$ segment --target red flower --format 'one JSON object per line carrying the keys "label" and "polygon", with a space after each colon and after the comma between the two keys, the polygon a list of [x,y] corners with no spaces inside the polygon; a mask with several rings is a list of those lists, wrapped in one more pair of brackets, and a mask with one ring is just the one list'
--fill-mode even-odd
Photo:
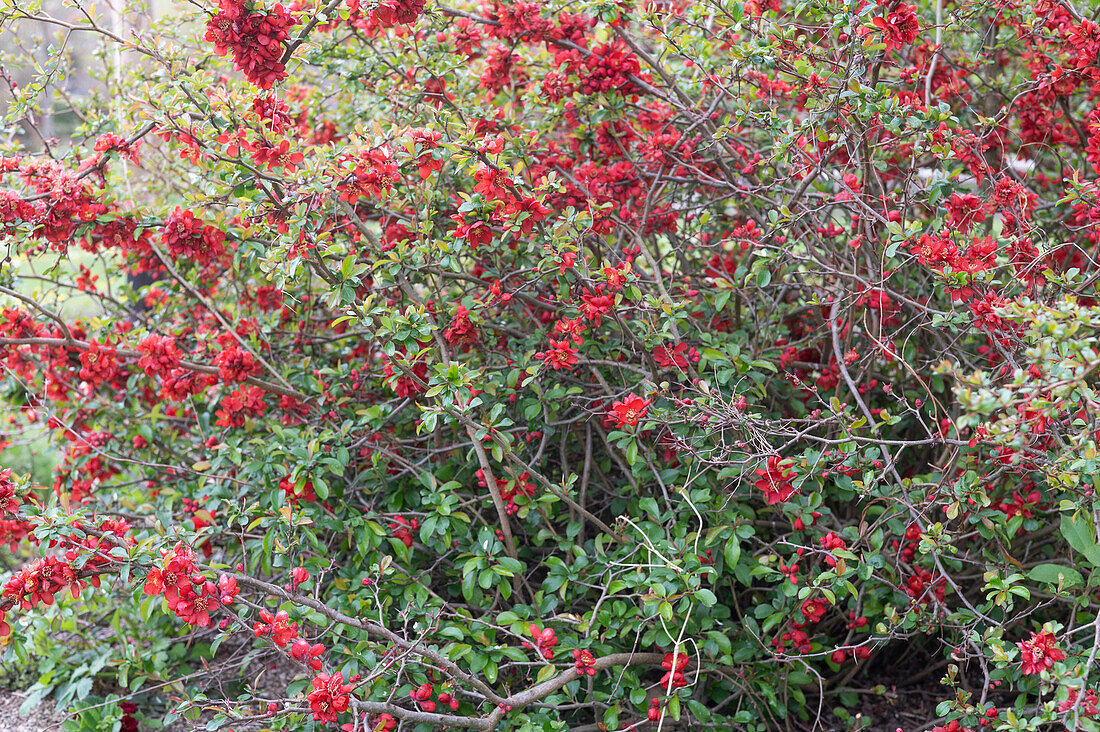
{"label": "red flower", "polygon": [[299,639],[295,641],[291,647],[290,653],[291,657],[307,665],[314,670],[319,670],[323,667],[320,657],[325,651],[325,646],[322,644],[315,644],[311,646],[307,641]]}
{"label": "red flower", "polygon": [[578,349],[572,346],[568,338],[560,341],[550,340],[551,349],[534,354],[534,358],[542,361],[555,370],[563,369],[570,370],[578,363],[577,353]]}
{"label": "red flower", "polygon": [[562,336],[567,336],[572,339],[573,343],[578,347],[584,343],[584,339],[580,335],[587,329],[580,318],[572,319],[564,318],[556,323],[555,322],[554,332]]}
{"label": "red flower", "polygon": [[389,524],[389,528],[393,531],[393,537],[402,541],[407,548],[411,548],[414,542],[414,537],[410,529],[415,530],[419,528],[419,522],[415,517],[409,520],[401,516],[394,517],[395,523]]}
{"label": "red flower", "polygon": [[599,288],[593,293],[587,293],[581,296],[583,303],[580,307],[581,313],[586,319],[592,321],[594,327],[598,327],[601,324],[603,315],[611,310],[614,304],[614,295],[608,294],[603,294],[601,289]]}
{"label": "red flower", "polygon": [[349,703],[349,694],[353,687],[343,683],[342,673],[338,672],[330,676],[322,674],[312,680],[313,691],[307,696],[314,720],[321,722],[337,722],[338,714],[347,710]]}
{"label": "red flower", "polygon": [[[1068,695],[1067,699],[1059,704],[1058,711],[1063,713],[1072,710],[1077,707],[1081,716],[1096,716],[1100,711],[1100,696],[1095,689],[1086,689],[1084,698],[1079,705],[1078,701],[1079,689],[1070,687],[1068,690]],[[0,631],[0,635],[4,634]]]}
{"label": "red flower", "polygon": [[296,168],[305,158],[302,152],[290,152],[290,141],[283,140],[276,146],[271,146],[264,144],[257,144],[252,155],[256,161],[265,165],[269,171],[275,171],[282,167],[284,174],[292,174]]}
{"label": "red flower", "polygon": [[415,145],[414,151],[417,156],[418,172],[422,180],[426,180],[436,171],[442,168],[442,161],[436,158],[430,151],[438,148],[442,132],[419,128],[408,131]]}
{"label": "red flower", "polygon": [[295,589],[301,584],[309,580],[310,576],[309,572],[304,567],[296,566],[290,572],[293,585]]}
{"label": "red flower", "polygon": [[818,623],[823,617],[829,605],[826,599],[820,598],[815,599],[808,599],[803,602],[801,608],[802,614],[808,623]]}
{"label": "red flower", "polygon": [[287,503],[291,505],[297,505],[300,501],[311,502],[315,502],[317,498],[312,481],[308,480],[304,481],[300,487],[287,476],[281,479],[279,486],[285,494]]}
{"label": "red flower", "polygon": [[220,592],[220,601],[222,605],[230,605],[239,593],[239,588],[235,577],[222,574],[219,578],[218,585]]}
{"label": "red flower", "polygon": [[[403,24],[409,24],[415,21],[423,11],[425,0],[379,0],[376,4],[370,3],[373,7],[369,15],[370,20],[378,24],[382,27],[390,27]],[[358,12],[360,8],[360,0],[349,0],[348,5],[353,12]]]}
{"label": "red flower", "polygon": [[887,53],[912,42],[917,38],[920,29],[914,6],[899,3],[895,8],[884,17],[875,17],[872,21],[873,25],[882,31]]}
{"label": "red flower", "polygon": [[454,345],[472,344],[478,342],[478,330],[469,318],[469,312],[463,305],[458,304],[453,320],[443,334],[449,344]]}
{"label": "red flower", "polygon": [[[536,624],[531,624],[528,629],[530,634],[535,640],[537,648],[541,656],[547,660],[552,660],[555,654],[554,647],[558,644],[559,640],[556,636],[554,630],[548,627],[541,630]],[[529,645],[524,643],[525,646]]]}
{"label": "red flower", "polygon": [[475,171],[474,177],[477,182],[473,191],[483,194],[487,199],[505,200],[509,198],[507,190],[510,180],[503,171],[486,168],[481,168]]}
{"label": "red flower", "polygon": [[174,339],[167,336],[149,335],[138,344],[137,349],[142,355],[137,363],[147,376],[166,375],[178,368],[182,355],[175,343]]}
{"label": "red flower", "polygon": [[[683,672],[688,665],[689,659],[685,653],[681,652],[674,653],[666,653],[663,658],[662,663],[662,667],[666,671],[659,683],[661,688],[668,688],[670,680],[673,688],[679,688],[687,685],[687,679]],[[675,658],[675,668],[674,665],[674,656]]]}
{"label": "red flower", "polygon": [[951,195],[946,205],[948,210],[951,225],[963,233],[968,232],[974,224],[984,222],[986,218],[984,207],[984,202],[980,197],[973,194],[960,194],[956,193]]}
{"label": "red flower", "polygon": [[766,469],[758,469],[754,472],[761,477],[755,483],[755,487],[763,491],[767,502],[770,505],[787,501],[796,490],[790,481],[795,475],[788,465],[783,465],[780,456],[769,456]]}
{"label": "red flower", "polygon": [[214,363],[219,367],[219,376],[223,382],[229,383],[238,382],[244,382],[256,370],[256,364],[252,354],[245,351],[233,344],[220,352],[214,357]]}
{"label": "red flower", "polygon": [[623,401],[615,401],[609,414],[616,420],[618,427],[635,426],[644,418],[651,401],[632,394]]}
{"label": "red flower", "polygon": [[237,0],[219,0],[221,11],[207,22],[205,39],[214,44],[216,52],[223,56],[232,51],[236,67],[241,70],[249,81],[261,89],[269,89],[275,82],[286,78],[287,74],[281,59],[289,34],[287,29],[295,23],[294,18],[281,5],[275,4],[269,13],[252,12],[244,3]]}
{"label": "red flower", "polygon": [[4,469],[0,474],[0,514],[6,513],[14,513],[18,508],[19,503],[16,497],[15,490],[15,482],[11,479],[12,473],[11,469]]}
{"label": "red flower", "polygon": [[698,362],[700,357],[695,348],[682,342],[671,348],[665,345],[656,346],[653,351],[653,356],[658,365],[665,368],[674,366],[682,370],[687,368],[689,362]]}
{"label": "red flower", "polygon": [[1051,668],[1055,662],[1066,658],[1065,652],[1055,647],[1056,637],[1049,631],[1044,630],[1040,634],[1032,633],[1030,640],[1018,642],[1017,645],[1021,652],[1021,672],[1025,675],[1037,675]]}
{"label": "red flower", "polygon": [[200,218],[196,218],[191,211],[177,207],[165,222],[162,234],[162,240],[174,258],[187,257],[201,264],[206,264],[219,257],[224,251],[225,233],[216,227],[207,225]]}
{"label": "red flower", "polygon": [[[383,713],[374,718],[369,724],[367,728],[370,732],[390,732],[397,728],[397,721],[391,714]],[[349,732],[353,729],[354,725],[347,724],[343,727]]]}
{"label": "red flower", "polygon": [[493,231],[485,221],[475,220],[467,223],[464,214],[453,214],[450,218],[458,224],[453,234],[454,238],[467,240],[472,248],[476,249],[480,246],[490,243],[493,238]]}
{"label": "red flower", "polygon": [[594,666],[595,662],[595,658],[591,652],[587,650],[574,650],[572,653],[575,665],[575,669],[580,676],[594,676],[596,672]]}
{"label": "red flower", "polygon": [[80,360],[82,367],[80,373],[81,378],[93,385],[103,384],[112,380],[118,371],[116,350],[108,344],[102,345],[92,340],[89,348],[80,354]]}
{"label": "red flower", "polygon": [[189,578],[193,571],[193,550],[182,544],[178,544],[170,556],[166,554],[162,569],[154,569],[149,572],[144,589],[145,594],[150,595],[163,594],[170,608],[175,610],[181,594],[191,590],[191,583]]}
{"label": "red flower", "polygon": [[262,621],[254,624],[253,630],[257,638],[270,634],[275,645],[281,648],[285,648],[289,642],[298,637],[298,627],[296,622],[290,622],[287,611],[279,611],[273,616],[268,610],[261,610],[259,614]]}
{"label": "red flower", "polygon": [[179,617],[189,624],[201,627],[208,627],[210,623],[210,613],[220,606],[218,586],[208,581],[203,583],[198,594],[189,586],[185,592],[181,592],[175,611]]}

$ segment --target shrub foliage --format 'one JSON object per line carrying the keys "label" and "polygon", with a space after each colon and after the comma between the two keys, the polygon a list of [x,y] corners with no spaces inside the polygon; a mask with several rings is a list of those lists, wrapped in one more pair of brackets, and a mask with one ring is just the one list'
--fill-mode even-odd
{"label": "shrub foliage", "polygon": [[[12,549],[0,596],[3,662],[31,667],[34,699],[50,694],[73,711],[71,729],[151,729],[180,716],[205,729],[485,730],[788,729],[890,723],[875,701],[910,676],[937,695],[916,726],[941,730],[1097,730],[1100,454],[1097,450],[1100,197],[1100,26],[1065,0],[870,2],[837,0],[484,2],[403,0],[193,3],[155,29],[127,32],[89,3],[58,15],[23,0],[4,0],[2,17],[16,29],[34,20],[60,33],[31,85],[9,84],[8,122],[27,133],[0,161],[2,379],[15,442],[44,430],[57,450],[52,475],[0,473],[0,538]],[[75,103],[63,90],[69,38],[88,32],[101,44],[102,92]],[[72,143],[45,140],[37,119],[72,102]]]}

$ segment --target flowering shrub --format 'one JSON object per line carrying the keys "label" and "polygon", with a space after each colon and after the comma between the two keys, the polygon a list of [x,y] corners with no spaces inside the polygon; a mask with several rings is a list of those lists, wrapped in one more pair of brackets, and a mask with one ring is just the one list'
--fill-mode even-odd
{"label": "flowering shrub", "polygon": [[[32,699],[52,694],[81,729],[139,729],[180,717],[200,729],[842,729],[869,723],[895,729],[889,699],[937,699],[905,717],[921,730],[1098,730],[1099,435],[1100,27],[1065,0],[974,3],[805,0],[425,4],[417,0],[222,2],[172,18],[156,33],[117,34],[90,3],[76,22],[8,3],[3,18],[99,34],[111,98],[80,101],[73,140],[8,148],[0,159],[0,232],[8,255],[0,270],[0,356],[9,421],[4,447],[45,432],[57,459],[51,475],[25,474],[13,447],[0,474],[0,545],[10,551],[0,593],[3,664],[33,674]],[[50,79],[66,62],[59,54],[28,91],[9,79],[10,119],[44,139],[35,105],[73,103]]]}

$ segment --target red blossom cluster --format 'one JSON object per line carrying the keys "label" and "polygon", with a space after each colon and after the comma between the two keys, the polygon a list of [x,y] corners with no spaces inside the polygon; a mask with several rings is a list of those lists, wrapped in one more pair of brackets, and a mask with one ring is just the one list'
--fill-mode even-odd
{"label": "red blossom cluster", "polygon": [[74,599],[78,598],[84,585],[70,564],[52,555],[37,559],[25,566],[8,580],[3,589],[2,598],[9,601],[8,606],[19,604],[25,611],[41,604],[49,606],[55,604],[55,595],[63,590],[68,589]]}
{"label": "red blossom cluster", "polygon": [[10,578],[0,593],[0,636],[9,634],[12,630],[5,620],[6,610],[16,605],[27,611],[41,604],[51,607],[55,602],[55,595],[67,589],[75,600],[87,584],[97,587],[101,584],[99,575],[124,560],[110,552],[114,547],[131,545],[135,542],[128,534],[130,527],[127,521],[120,519],[105,519],[96,526],[94,534],[85,532],[80,524],[74,524],[73,528],[80,532],[69,535],[64,542],[67,547],[63,557],[47,556],[33,560]]}
{"label": "red blossom cluster", "polygon": [[[525,472],[520,474],[514,479],[509,480],[499,486],[501,497],[505,504],[506,512],[510,515],[515,513],[518,509],[514,499],[519,496],[530,498],[534,497],[536,493],[536,485],[530,481],[531,475]],[[480,469],[477,473],[479,484],[484,484],[484,473]]]}
{"label": "red blossom cluster", "polygon": [[0,471],[0,515],[7,513],[15,513],[18,509],[20,503],[16,492],[16,485],[12,477],[12,471],[10,468]]}
{"label": "red blossom cluster", "polygon": [[596,659],[592,653],[586,649],[582,650],[573,650],[572,654],[574,661],[574,667],[577,673],[582,676],[595,676],[596,672],[594,667]]}
{"label": "red blossom cluster", "polygon": [[218,259],[224,252],[225,232],[217,227],[207,224],[188,210],[176,207],[166,220],[162,229],[161,239],[174,259],[184,257],[200,264],[207,264]]}
{"label": "red blossom cluster", "polygon": [[251,386],[243,386],[236,389],[222,399],[215,413],[217,417],[216,425],[227,428],[244,426],[247,417],[257,417],[266,413],[267,405],[264,399],[266,393],[262,388]]}
{"label": "red blossom cluster", "polygon": [[119,367],[116,348],[109,344],[101,344],[93,340],[89,343],[89,348],[80,354],[81,368],[79,376],[93,386],[109,383],[115,379],[119,372]]}
{"label": "red blossom cluster", "polygon": [[163,377],[168,376],[179,368],[182,357],[182,354],[176,344],[175,339],[170,336],[161,336],[154,334],[147,336],[138,343],[137,350],[141,355],[138,361],[138,365],[147,376],[154,377],[159,375]]}
{"label": "red blossom cluster", "polygon": [[364,30],[371,31],[377,28],[386,28],[414,23],[423,12],[425,5],[425,0],[348,0],[348,8],[351,14],[349,21],[351,25]]}
{"label": "red blossom cluster", "polygon": [[872,21],[874,26],[882,31],[887,52],[898,49],[915,41],[920,31],[919,22],[915,12],[916,8],[901,2],[890,2],[892,6],[884,16],[876,16]]}
{"label": "red blossom cluster", "polygon": [[401,541],[407,548],[411,548],[414,542],[414,536],[413,532],[419,528],[419,521],[416,517],[407,518],[397,515],[389,525],[393,537]]}
{"label": "red blossom cluster", "polygon": [[234,344],[225,348],[214,357],[214,364],[218,366],[220,379],[227,383],[242,382],[247,380],[257,369],[256,361],[251,353]]}
{"label": "red blossom cluster", "polygon": [[937,578],[928,570],[922,567],[916,567],[902,589],[916,602],[927,604],[934,601],[943,602],[946,596],[946,582],[942,577]]}
{"label": "red blossom cluster", "polygon": [[675,688],[679,688],[687,686],[687,680],[684,672],[688,665],[690,660],[687,654],[683,652],[665,653],[661,665],[666,672],[661,678],[659,682],[659,687],[663,689]]}
{"label": "red blossom cluster", "polygon": [[216,584],[206,579],[194,566],[194,550],[180,542],[171,552],[162,551],[161,566],[150,570],[146,578],[144,589],[145,595],[162,595],[169,608],[186,623],[200,627],[210,626],[212,612],[221,606],[231,604],[239,590],[234,577],[223,575]]}
{"label": "red blossom cluster", "polygon": [[1064,713],[1076,710],[1081,717],[1092,717],[1100,715],[1100,694],[1093,688],[1086,689],[1082,698],[1078,688],[1070,686],[1067,690],[1067,698],[1058,704],[1058,711]]}
{"label": "red blossom cluster", "polygon": [[217,53],[224,56],[231,52],[236,66],[252,84],[261,89],[269,89],[273,84],[286,78],[287,74],[282,58],[285,52],[290,29],[297,21],[282,5],[276,4],[264,12],[255,12],[251,3],[241,0],[218,0],[219,12],[207,21],[205,39],[213,44]]}
{"label": "red blossom cluster", "polygon": [[290,621],[288,613],[284,610],[280,610],[274,616],[267,609],[261,609],[259,613],[262,622],[256,622],[253,627],[254,633],[256,637],[270,636],[273,643],[280,648],[285,648],[289,643],[298,637],[298,623]]}

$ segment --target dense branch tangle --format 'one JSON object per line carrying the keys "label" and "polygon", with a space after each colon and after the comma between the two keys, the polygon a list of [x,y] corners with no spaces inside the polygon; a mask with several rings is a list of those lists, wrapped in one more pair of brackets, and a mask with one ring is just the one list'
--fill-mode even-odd
{"label": "dense branch tangle", "polygon": [[[206,664],[211,684],[182,703],[208,725],[349,725],[352,730],[408,725],[520,729],[819,727],[850,685],[877,679],[898,654],[946,672],[957,688],[946,729],[973,728],[1000,699],[995,677],[1027,699],[1042,672],[1050,685],[1042,724],[1090,716],[1088,696],[1066,680],[1094,675],[1095,654],[1056,657],[1100,625],[1057,598],[1088,593],[1068,545],[1040,522],[1066,520],[1073,552],[1092,553],[1090,485],[1095,466],[1096,190],[1090,79],[1099,41],[1079,13],[1062,3],[954,8],[881,2],[856,12],[839,2],[655,3],[634,8],[486,2],[429,7],[416,0],[262,5],[226,0],[144,34],[79,5],[73,18],[7,7],[7,16],[101,39],[112,97],[74,105],[82,125],[66,140],[4,157],[0,228],[11,257],[0,272],[0,359],[20,430],[50,434],[52,471],[13,452],[14,473],[0,475],[0,535],[35,555],[5,580],[0,631],[18,651],[69,662],[43,625],[122,606],[118,643],[145,649],[185,635],[185,660],[152,653],[101,662],[97,687],[124,689],[133,677],[171,678],[173,663]],[[294,664],[296,682],[239,699],[220,688],[249,664],[274,658]],[[172,705],[153,689],[132,696],[150,716]],[[108,693],[94,707],[124,714]]]}

